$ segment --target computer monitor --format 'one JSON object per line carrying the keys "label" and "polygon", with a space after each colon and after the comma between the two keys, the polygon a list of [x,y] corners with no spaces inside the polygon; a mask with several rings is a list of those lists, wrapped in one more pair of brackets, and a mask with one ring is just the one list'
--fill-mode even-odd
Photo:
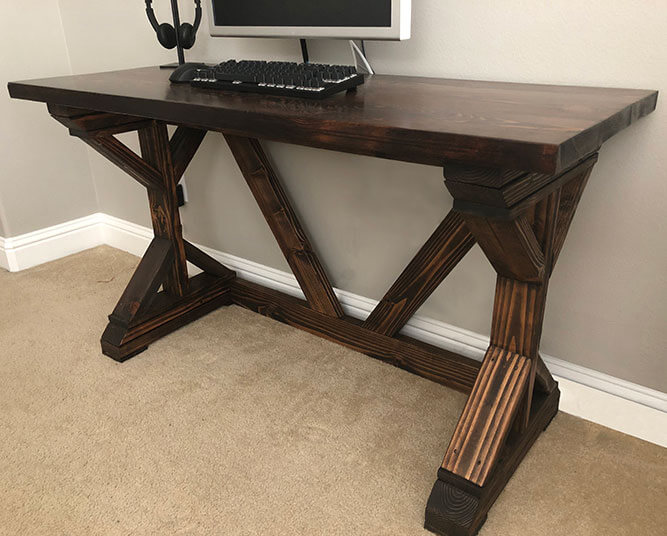
{"label": "computer monitor", "polygon": [[220,37],[270,37],[402,40],[410,38],[411,11],[411,0],[209,0],[208,5],[211,36]]}

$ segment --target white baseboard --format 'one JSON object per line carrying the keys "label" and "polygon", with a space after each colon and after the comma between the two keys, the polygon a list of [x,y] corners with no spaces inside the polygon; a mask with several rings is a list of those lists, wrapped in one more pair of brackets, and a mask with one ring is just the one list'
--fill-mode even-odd
{"label": "white baseboard", "polygon": [[[562,395],[560,407],[563,411],[645,440],[667,447],[667,394],[641,386],[553,357],[544,355],[544,360],[560,385]],[[0,266],[11,271],[18,271],[103,244],[140,256],[146,249],[153,235],[153,230],[101,213],[67,223],[10,239],[0,239]],[[404,334],[480,361],[489,343],[488,337],[432,319],[414,316],[403,330]],[[203,246],[198,246],[204,251],[238,273],[243,278],[303,299],[302,293],[293,275],[282,271]],[[336,289],[336,293],[347,315],[363,319],[373,310],[378,301]]]}
{"label": "white baseboard", "polygon": [[5,269],[14,272],[26,269],[70,255],[99,245],[104,225],[104,214],[97,213],[61,224],[12,238],[0,238],[0,266]]}

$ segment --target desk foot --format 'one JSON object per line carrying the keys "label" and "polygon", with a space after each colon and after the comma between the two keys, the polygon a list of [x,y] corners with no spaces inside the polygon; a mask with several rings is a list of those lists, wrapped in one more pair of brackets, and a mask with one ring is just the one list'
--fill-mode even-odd
{"label": "desk foot", "polygon": [[128,326],[124,325],[111,314],[109,323],[101,339],[102,350],[105,355],[119,362],[124,362],[146,350],[151,343],[222,306],[232,305],[231,287],[234,276],[223,278],[204,273],[190,279],[188,293],[182,297],[173,297],[163,291],[157,294],[149,310],[138,319]]}
{"label": "desk foot", "polygon": [[438,479],[435,483],[427,503],[425,515],[425,529],[442,536],[474,536],[483,525],[491,508],[518,466],[542,431],[546,429],[557,413],[560,393],[556,387],[550,394],[536,394],[533,398],[531,417],[528,426],[520,435],[510,436],[502,452],[499,462],[487,483],[482,488],[442,468],[438,472]]}
{"label": "desk foot", "polygon": [[134,350],[127,348],[113,346],[102,339],[101,342],[102,350],[103,354],[120,363],[123,363],[147,350],[149,346],[144,346]]}
{"label": "desk foot", "polygon": [[485,512],[481,520],[476,521],[480,506],[480,499],[457,488],[449,483],[437,479],[427,503],[424,528],[429,531],[442,536],[475,536],[488,517]]}

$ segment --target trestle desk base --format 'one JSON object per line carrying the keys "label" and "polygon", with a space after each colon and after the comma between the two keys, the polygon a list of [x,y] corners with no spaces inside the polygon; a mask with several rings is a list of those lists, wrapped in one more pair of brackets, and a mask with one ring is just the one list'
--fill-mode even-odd
{"label": "trestle desk base", "polygon": [[[234,96],[219,98],[202,90],[169,87],[162,74],[147,69],[9,85],[13,96],[47,102],[52,117],[146,188],[155,236],[110,317],[102,338],[102,352],[121,363],[146,349],[152,342],[222,306],[237,304],[470,395],[451,439],[426,506],[425,527],[439,534],[453,536],[477,534],[494,502],[530,448],[558,411],[559,390],[539,354],[548,284],[603,141],[655,107],[656,92],[515,85],[385,77],[372,78],[358,94],[309,105],[316,108],[306,121],[294,101]],[[454,198],[454,205],[364,322],[345,315],[323,266],[258,138],[264,138],[444,167],[445,185]],[[306,298],[302,300],[245,280],[183,238],[175,187],[210,130],[226,142]],[[402,328],[476,243],[497,272],[490,344],[482,363],[402,335]],[[469,128],[448,107],[457,104],[464,110],[489,107],[481,122],[471,115]],[[116,138],[117,134],[137,131],[142,155],[136,154]],[[419,104],[429,97],[437,108],[425,115]],[[404,109],[392,115],[384,103],[402,101]],[[187,269],[188,261],[203,271],[190,279]],[[543,141],[524,141],[526,128]],[[552,107],[553,98],[570,102],[572,106]],[[507,114],[497,125],[487,118]],[[503,140],[493,133],[503,131],[513,136]],[[169,123],[177,127],[171,138],[168,134]]]}

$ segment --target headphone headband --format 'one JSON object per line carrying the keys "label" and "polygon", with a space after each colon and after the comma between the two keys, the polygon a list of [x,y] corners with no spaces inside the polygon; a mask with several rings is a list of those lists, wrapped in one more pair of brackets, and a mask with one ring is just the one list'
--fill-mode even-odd
{"label": "headphone headband", "polygon": [[146,8],[146,12],[150,23],[154,30],[157,32],[159,28],[159,24],[156,18],[155,13],[152,7],[152,0],[145,0]]}
{"label": "headphone headband", "polygon": [[[152,6],[152,0],[145,0],[146,7],[146,11],[150,22],[155,31],[157,31],[160,24],[157,20],[154,10]],[[201,23],[202,17],[202,11],[201,0],[194,0],[195,4],[195,19],[193,23],[194,30],[197,31]]]}
{"label": "headphone headband", "polygon": [[195,6],[195,19],[192,25],[188,23],[182,23],[178,29],[174,29],[173,25],[166,23],[159,23],[152,6],[152,0],[145,0],[147,17],[152,27],[157,34],[161,44],[167,48],[172,48],[176,46],[174,38],[168,33],[173,32],[178,32],[184,42],[182,48],[190,48],[193,46],[196,34],[200,26],[202,19],[202,13],[201,0],[194,0]]}
{"label": "headphone headband", "polygon": [[201,0],[195,0],[195,19],[193,25],[195,33],[198,30],[201,23],[202,17],[202,13]]}

